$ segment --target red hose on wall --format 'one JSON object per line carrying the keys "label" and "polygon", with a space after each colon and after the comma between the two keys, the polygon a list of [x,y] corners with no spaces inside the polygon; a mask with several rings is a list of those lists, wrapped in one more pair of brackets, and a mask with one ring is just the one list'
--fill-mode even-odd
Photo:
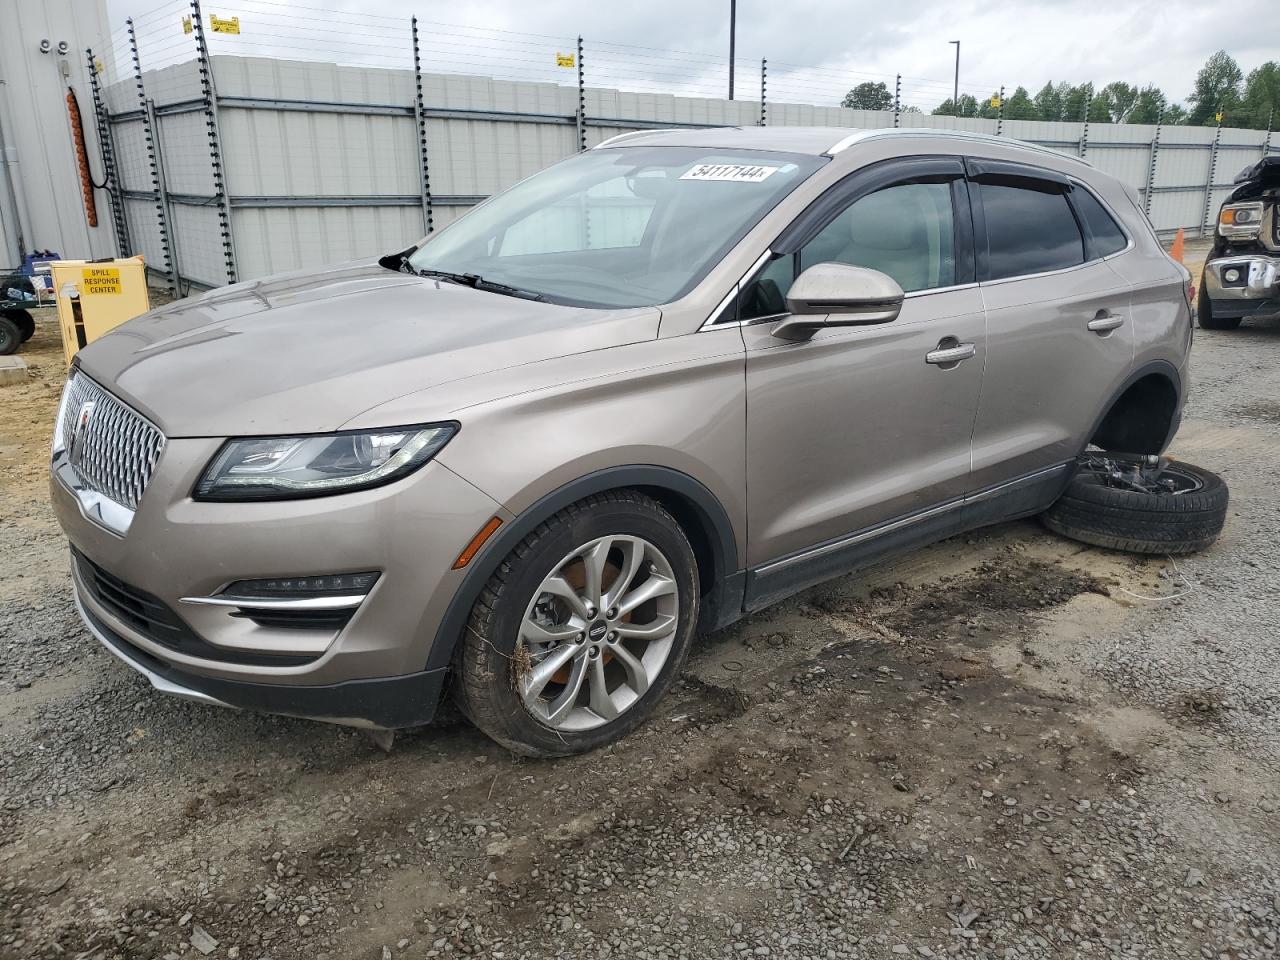
{"label": "red hose on wall", "polygon": [[90,227],[98,227],[98,222],[93,179],[90,171],[81,116],[74,90],[69,87],[66,99],[77,162],[79,169],[87,222]]}

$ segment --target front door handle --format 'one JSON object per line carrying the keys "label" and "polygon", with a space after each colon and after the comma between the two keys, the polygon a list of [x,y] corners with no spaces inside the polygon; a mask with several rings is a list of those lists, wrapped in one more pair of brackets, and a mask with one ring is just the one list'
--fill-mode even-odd
{"label": "front door handle", "polygon": [[1117,328],[1124,324],[1125,318],[1121,315],[1100,311],[1098,315],[1092,320],[1088,322],[1087,327],[1090,331],[1101,334],[1104,334]]}
{"label": "front door handle", "polygon": [[976,355],[976,346],[973,342],[965,343],[956,342],[954,338],[945,338],[937,348],[927,353],[925,359],[927,363],[938,365],[952,365]]}

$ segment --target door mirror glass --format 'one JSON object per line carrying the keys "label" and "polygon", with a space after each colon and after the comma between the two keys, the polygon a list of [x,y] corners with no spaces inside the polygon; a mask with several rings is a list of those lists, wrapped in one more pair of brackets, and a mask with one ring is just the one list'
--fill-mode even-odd
{"label": "door mirror glass", "polygon": [[806,338],[822,327],[880,324],[893,321],[899,314],[905,295],[897,281],[885,274],[873,269],[829,262],[817,264],[803,271],[795,280],[787,294],[786,303],[789,314],[773,330],[774,335],[790,339]]}

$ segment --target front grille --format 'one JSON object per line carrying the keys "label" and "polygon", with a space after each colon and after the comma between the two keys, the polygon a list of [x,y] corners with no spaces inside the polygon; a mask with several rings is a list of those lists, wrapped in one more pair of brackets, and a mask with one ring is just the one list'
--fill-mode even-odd
{"label": "front grille", "polygon": [[140,414],[110,394],[78,370],[69,382],[62,429],[71,466],[86,487],[131,510],[135,510],[149,482],[166,440],[161,431]]}
{"label": "front grille", "polygon": [[87,592],[112,616],[146,638],[170,650],[197,658],[253,665],[287,666],[312,662],[316,656],[278,655],[246,653],[221,649],[207,642],[161,600],[131,585],[109,573],[74,548],[72,552],[80,580]]}

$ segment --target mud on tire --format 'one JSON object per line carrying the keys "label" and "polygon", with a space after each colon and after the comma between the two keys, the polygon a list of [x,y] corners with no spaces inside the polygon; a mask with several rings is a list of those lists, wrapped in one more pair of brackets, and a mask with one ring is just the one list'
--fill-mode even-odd
{"label": "mud on tire", "polygon": [[1082,542],[1111,549],[1144,554],[1184,554],[1204,549],[1216,540],[1224,525],[1229,498],[1228,486],[1218,475],[1194,465],[1174,461],[1163,468],[1189,489],[1178,493],[1155,493],[1119,488],[1109,484],[1104,476],[1093,470],[1082,467],[1059,499],[1041,517],[1042,523],[1052,531]]}
{"label": "mud on tire", "polygon": [[[564,756],[588,751],[620,739],[643,722],[677,676],[694,635],[699,593],[698,573],[693,550],[677,521],[659,503],[636,491],[622,490],[595,495],[571,505],[538,526],[510,552],[490,578],[472,610],[454,662],[453,694],[461,711],[482,731],[514,752],[537,757]],[[546,578],[560,570],[567,557],[584,545],[605,537],[636,538],[658,550],[669,567],[676,590],[673,614],[677,622],[665,661],[647,677],[647,688],[613,719],[588,729],[561,729],[542,722],[521,699],[520,679],[533,665],[522,636],[528,610],[543,593]],[[582,686],[584,699],[590,687]],[[641,568],[639,584],[646,575]]]}

